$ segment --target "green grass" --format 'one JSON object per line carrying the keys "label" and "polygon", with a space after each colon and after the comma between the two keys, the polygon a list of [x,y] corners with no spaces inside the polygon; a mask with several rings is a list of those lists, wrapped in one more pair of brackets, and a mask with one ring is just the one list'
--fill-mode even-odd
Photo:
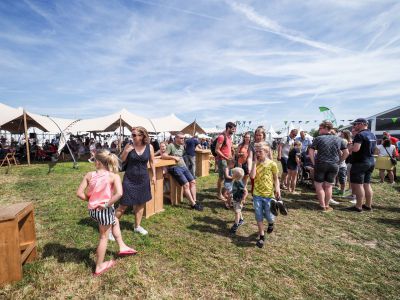
{"label": "green grass", "polygon": [[[94,166],[87,163],[80,163],[79,169],[71,169],[72,163],[59,163],[51,174],[47,174],[47,165],[20,166],[11,168],[5,175],[6,168],[1,169],[0,205],[25,201],[33,201],[35,208],[35,217],[39,260],[24,266],[24,278],[19,282],[0,287],[0,299],[35,299],[39,298],[68,299],[84,298],[175,299],[355,299],[399,299],[400,242],[400,206],[399,185],[373,183],[375,208],[373,212],[359,214],[346,212],[338,209],[331,213],[324,214],[316,210],[318,206],[312,191],[304,189],[302,195],[284,196],[289,209],[289,216],[278,216],[275,230],[267,239],[264,249],[255,248],[256,228],[250,198],[244,211],[245,224],[234,238],[228,234],[233,221],[233,212],[227,211],[215,197],[216,174],[198,180],[198,198],[205,206],[204,212],[191,211],[185,203],[175,208],[166,203],[164,212],[143,221],[143,226],[151,233],[144,237],[133,234],[133,217],[131,213],[124,215],[121,221],[122,232],[125,242],[139,250],[139,255],[118,260],[117,266],[97,279],[90,276],[94,266],[95,250],[98,240],[97,225],[88,217],[86,204],[75,197],[75,191],[84,174]],[[107,258],[114,257],[117,250],[116,243],[109,243]],[[344,202],[338,207],[346,207],[349,202]]]}

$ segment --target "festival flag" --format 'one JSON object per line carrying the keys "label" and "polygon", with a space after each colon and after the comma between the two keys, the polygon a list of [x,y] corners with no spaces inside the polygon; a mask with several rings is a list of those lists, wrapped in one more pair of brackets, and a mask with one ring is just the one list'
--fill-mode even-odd
{"label": "festival flag", "polygon": [[394,124],[395,122],[396,124],[396,122],[398,118],[396,117],[392,118],[391,119]]}
{"label": "festival flag", "polygon": [[325,107],[319,107],[320,112],[329,111],[329,108]]}
{"label": "festival flag", "polygon": [[305,124],[308,124],[309,122],[310,121],[305,121]]}
{"label": "festival flag", "polygon": [[286,125],[288,121],[284,121],[285,126]]}

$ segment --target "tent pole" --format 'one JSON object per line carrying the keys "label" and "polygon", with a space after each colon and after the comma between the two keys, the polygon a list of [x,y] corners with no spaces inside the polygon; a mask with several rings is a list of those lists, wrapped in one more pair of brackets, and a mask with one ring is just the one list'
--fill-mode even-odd
{"label": "tent pole", "polygon": [[28,131],[27,124],[26,111],[24,110],[23,109],[24,126],[25,134],[25,138],[26,148],[27,158],[28,166],[30,166],[30,155],[29,142]]}
{"label": "tent pole", "polygon": [[121,116],[120,114],[119,123],[119,139],[118,148],[120,153],[122,150],[122,136],[121,138],[122,130],[122,121]]}

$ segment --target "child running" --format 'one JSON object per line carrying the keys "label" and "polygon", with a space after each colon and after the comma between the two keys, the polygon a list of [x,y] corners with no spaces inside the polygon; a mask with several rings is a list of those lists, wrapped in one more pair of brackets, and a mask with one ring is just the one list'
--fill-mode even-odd
{"label": "child running", "polygon": [[277,216],[277,211],[274,211],[277,205],[282,215],[286,215],[287,211],[282,201],[273,199],[275,193],[276,199],[280,199],[280,188],[278,176],[278,168],[276,163],[270,159],[271,151],[267,143],[263,142],[255,144],[255,160],[249,177],[254,180],[253,203],[255,211],[255,218],[257,222],[259,236],[256,244],[258,248],[263,248],[265,238],[263,221],[264,217],[267,219],[268,223],[267,233],[270,234],[274,228],[274,216],[271,212],[271,203],[273,207],[272,211]]}
{"label": "child running", "polygon": [[[81,183],[77,191],[77,196],[81,199],[88,202],[89,216],[99,224],[100,240],[96,252],[97,256],[95,272],[92,275],[97,276],[107,271],[115,265],[115,260],[104,261],[108,240],[108,236],[111,228],[120,250],[117,256],[124,256],[135,255],[137,251],[129,247],[123,242],[118,219],[115,216],[114,203],[122,197],[122,187],[121,180],[118,174],[119,161],[117,156],[104,149],[96,152],[94,160],[97,171],[87,173]],[[88,188],[87,192],[85,193],[86,188]]]}
{"label": "child running", "polygon": [[247,189],[243,180],[244,174],[245,173],[243,169],[239,167],[232,169],[232,175],[233,183],[232,192],[233,204],[233,208],[235,212],[235,222],[229,231],[233,234],[235,234],[240,226],[244,224],[244,220],[242,214],[243,204],[248,194]]}

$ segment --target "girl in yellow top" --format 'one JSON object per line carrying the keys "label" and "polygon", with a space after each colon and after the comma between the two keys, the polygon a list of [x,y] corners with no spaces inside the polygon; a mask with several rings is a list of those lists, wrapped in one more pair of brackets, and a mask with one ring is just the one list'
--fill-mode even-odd
{"label": "girl in yellow top", "polygon": [[287,214],[287,211],[283,204],[272,198],[280,199],[280,189],[277,164],[270,159],[271,149],[266,142],[255,143],[255,160],[249,177],[254,180],[253,203],[255,211],[255,218],[257,222],[259,234],[258,240],[256,245],[261,249],[264,245],[264,230],[263,219],[266,218],[268,222],[268,226],[267,233],[272,233],[274,226],[274,216],[271,212],[271,203],[274,209],[277,205],[278,206],[282,214]]}

